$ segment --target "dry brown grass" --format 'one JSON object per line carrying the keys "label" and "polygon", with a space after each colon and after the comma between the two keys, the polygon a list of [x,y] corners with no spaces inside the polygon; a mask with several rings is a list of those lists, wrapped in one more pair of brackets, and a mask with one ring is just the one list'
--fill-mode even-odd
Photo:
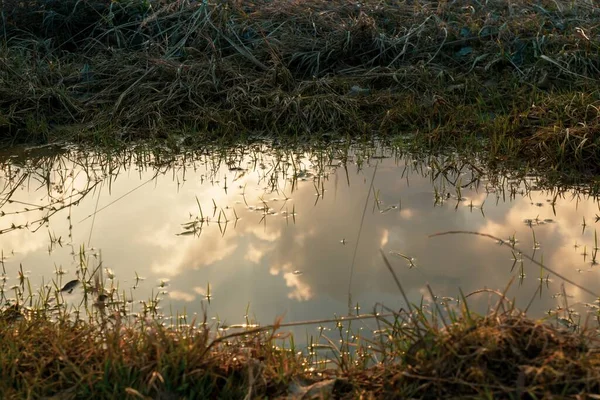
{"label": "dry brown grass", "polygon": [[597,328],[558,328],[545,322],[532,320],[513,308],[500,312],[492,311],[486,316],[476,316],[464,308],[460,316],[441,323],[439,317],[417,310],[416,314],[396,313],[391,317],[378,317],[384,333],[381,339],[362,338],[355,361],[339,359],[334,369],[306,369],[313,361],[308,353],[282,349],[280,338],[288,336],[280,324],[219,337],[202,321],[168,327],[152,319],[127,319],[119,313],[107,313],[103,323],[67,320],[51,320],[38,310],[36,316],[20,308],[25,318],[9,318],[9,312],[3,311],[0,321],[0,392],[3,398],[41,397],[78,398],[85,396],[100,398],[128,395],[143,398],[242,398],[251,392],[253,398],[278,397],[287,395],[295,383],[311,384],[334,380],[327,392],[337,398],[396,398],[545,398],[552,397],[575,398],[600,391],[600,357]]}
{"label": "dry brown grass", "polygon": [[598,158],[597,138],[600,118],[598,43],[600,11],[591,1],[488,2],[312,1],[225,1],[221,2],[124,0],[115,2],[39,1],[16,2],[5,0],[3,38],[0,48],[0,129],[10,141],[44,141],[81,140],[112,144],[135,138],[154,138],[192,144],[214,139],[237,139],[257,135],[285,138],[411,135],[419,144],[468,146],[488,149],[491,159],[540,158],[546,167],[595,172]]}

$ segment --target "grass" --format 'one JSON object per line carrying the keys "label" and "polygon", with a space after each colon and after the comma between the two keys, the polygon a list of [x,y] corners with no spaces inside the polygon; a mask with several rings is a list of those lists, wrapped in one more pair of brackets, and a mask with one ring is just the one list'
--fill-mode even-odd
{"label": "grass", "polygon": [[590,1],[453,2],[370,0],[364,2],[328,1],[149,1],[145,0],[91,1],[24,1],[4,0],[1,17],[0,68],[0,130],[6,146],[16,142],[43,143],[72,140],[111,146],[137,139],[148,139],[173,146],[201,146],[212,140],[237,141],[261,135],[282,140],[328,139],[377,135],[390,138],[409,136],[417,147],[485,150],[490,164],[523,159],[535,167],[563,174],[597,173],[599,155],[597,134],[600,121],[598,42],[600,10]]}
{"label": "grass", "polygon": [[[0,393],[3,398],[135,398],[274,398],[311,393],[319,398],[508,398],[575,397],[600,391],[600,354],[598,344],[597,312],[584,324],[553,325],[552,320],[569,321],[556,313],[545,321],[530,319],[505,296],[505,292],[487,291],[500,300],[486,315],[476,315],[469,307],[467,298],[482,291],[464,295],[456,302],[447,301],[416,305],[407,302],[407,310],[394,311],[381,306],[381,312],[351,317],[283,324],[278,318],[273,325],[259,326],[251,323],[239,326],[235,333],[208,323],[206,317],[190,321],[186,315],[176,315],[168,325],[158,307],[158,297],[142,302],[139,312],[134,312],[133,300],[119,293],[116,282],[102,280],[101,263],[95,268],[82,262],[78,272],[83,295],[81,304],[68,304],[62,295],[73,286],[72,282],[63,285],[61,277],[33,293],[27,277],[21,274],[18,284],[9,289],[2,285],[0,323]],[[322,328],[318,337],[311,338],[307,349],[298,348],[285,329],[291,326],[335,324],[331,338]],[[353,320],[374,319],[378,328],[372,335],[352,332]],[[383,251],[383,258],[403,296],[404,291]],[[328,356],[318,354],[323,349],[329,350]],[[81,260],[87,259],[82,248]],[[8,297],[12,290],[16,297]]]}

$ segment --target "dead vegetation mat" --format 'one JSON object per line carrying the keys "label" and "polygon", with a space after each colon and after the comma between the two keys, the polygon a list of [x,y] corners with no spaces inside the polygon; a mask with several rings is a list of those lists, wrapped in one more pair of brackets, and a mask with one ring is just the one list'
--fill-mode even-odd
{"label": "dead vegetation mat", "polygon": [[600,393],[600,354],[598,350],[597,331],[576,333],[565,329],[558,329],[540,321],[533,321],[522,316],[504,315],[479,319],[474,324],[462,323],[452,325],[445,332],[427,336],[413,344],[405,355],[404,362],[389,368],[381,368],[376,382],[381,383],[376,392],[391,398],[398,390],[418,398],[554,398],[558,396],[575,398],[582,395]]}
{"label": "dead vegetation mat", "polygon": [[512,312],[458,320],[442,329],[405,326],[392,330],[384,344],[373,340],[369,356],[381,361],[375,365],[344,363],[329,369],[306,369],[307,361],[301,353],[281,351],[271,343],[280,333],[252,332],[213,340],[207,330],[188,328],[173,330],[159,323],[146,322],[141,328],[107,325],[100,329],[84,322],[56,322],[36,317],[18,321],[8,317],[5,309],[0,320],[0,393],[5,398],[21,398],[25,395],[36,398],[84,398],[111,398],[125,394],[131,398],[355,398],[573,398],[580,399],[600,392],[600,357],[597,329],[565,329]]}
{"label": "dead vegetation mat", "polygon": [[516,155],[559,168],[573,164],[593,170],[599,159],[600,95],[600,9],[591,0],[557,1],[376,1],[261,0],[257,1],[125,0],[2,0],[0,58],[0,131],[5,143],[68,140],[114,143],[137,138],[159,138],[186,144],[217,138],[235,138],[257,135],[296,138],[410,134],[422,143],[459,145],[482,139],[491,156],[500,159]]}

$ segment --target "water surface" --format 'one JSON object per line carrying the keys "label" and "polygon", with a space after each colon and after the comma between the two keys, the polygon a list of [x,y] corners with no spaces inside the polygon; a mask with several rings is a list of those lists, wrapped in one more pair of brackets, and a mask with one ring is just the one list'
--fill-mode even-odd
{"label": "water surface", "polygon": [[[595,259],[598,200],[576,190],[540,189],[535,177],[488,176],[473,162],[463,162],[455,155],[416,157],[386,148],[343,147],[325,150],[275,149],[266,145],[175,155],[132,150],[112,156],[74,149],[58,154],[28,151],[3,155],[0,167],[0,243],[6,273],[5,298],[13,296],[21,268],[34,288],[54,282],[59,287],[75,277],[82,264],[102,270],[102,279],[110,281],[128,296],[140,300],[158,296],[166,313],[202,313],[204,308],[211,318],[231,324],[244,323],[247,318],[266,324],[283,315],[285,321],[299,321],[370,312],[380,303],[396,311],[406,306],[379,252],[383,248],[411,302],[429,301],[428,283],[440,302],[456,303],[460,289],[466,294],[485,288],[503,290],[512,277],[514,281],[508,293],[522,309],[535,297],[529,311],[540,317],[549,310],[572,307],[581,314],[595,309],[594,297],[563,283],[516,252],[487,238],[457,234],[431,238],[431,234],[448,231],[478,231],[509,240],[525,253],[589,289],[600,292],[598,267]],[[498,298],[483,292],[470,298],[475,308],[483,311]],[[82,292],[75,289],[69,296],[76,299]]]}

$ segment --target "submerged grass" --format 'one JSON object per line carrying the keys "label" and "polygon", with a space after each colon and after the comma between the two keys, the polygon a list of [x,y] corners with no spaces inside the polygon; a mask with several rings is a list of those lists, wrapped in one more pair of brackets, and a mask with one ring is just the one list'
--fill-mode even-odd
{"label": "submerged grass", "polygon": [[138,0],[100,1],[4,1],[0,18],[0,129],[5,143],[77,140],[112,145],[137,138],[152,138],[176,145],[199,145],[212,139],[233,140],[258,135],[282,138],[331,138],[377,134],[395,137],[408,134],[420,146],[455,146],[488,150],[490,161],[517,159],[533,160],[539,166],[560,171],[597,172],[599,155],[597,134],[600,123],[598,80],[600,73],[598,32],[600,9],[591,1],[435,2],[431,1],[401,2],[392,0],[344,1],[146,1]]}

